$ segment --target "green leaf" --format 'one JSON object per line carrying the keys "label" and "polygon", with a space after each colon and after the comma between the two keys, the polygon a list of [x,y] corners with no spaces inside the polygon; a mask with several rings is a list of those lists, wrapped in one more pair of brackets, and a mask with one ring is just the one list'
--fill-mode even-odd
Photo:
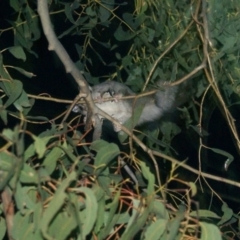
{"label": "green leaf", "polygon": [[43,211],[43,206],[41,202],[39,201],[40,202],[36,202],[34,206],[33,218],[34,228],[34,232],[35,232],[39,234],[41,234],[39,230],[39,223],[40,223]]}
{"label": "green leaf", "polygon": [[106,174],[106,176],[102,175],[99,175],[97,179],[98,181],[99,186],[105,191],[108,196],[111,196],[111,192],[109,188],[110,184],[111,184],[111,180],[109,176],[109,172],[106,173],[106,169],[104,173]]}
{"label": "green leaf", "polygon": [[191,216],[199,218],[198,217],[202,218],[200,217],[205,218],[215,218],[217,219],[222,218],[215,213],[209,210],[200,209],[197,211],[193,211],[190,213],[190,217]]}
{"label": "green leaf", "polygon": [[79,212],[79,217],[82,223],[81,229],[82,231],[81,233],[83,237],[84,240],[86,237],[92,230],[97,218],[98,206],[97,200],[95,195],[91,189],[85,187],[81,187],[74,190],[76,191],[76,192],[84,194],[85,198],[85,206],[84,213],[85,217],[83,219],[83,211]]}
{"label": "green leaf", "polygon": [[14,142],[16,141],[16,136],[14,132],[15,131],[13,131],[10,129],[4,129],[2,133],[4,137],[5,136],[9,141]]}
{"label": "green leaf", "polygon": [[46,145],[51,138],[52,137],[38,137],[34,135],[32,135],[32,136],[34,140],[34,145],[36,153],[38,154],[38,158],[40,159],[44,156],[46,149]]}
{"label": "green leaf", "polygon": [[199,222],[201,227],[201,238],[199,239],[204,240],[222,240],[222,236],[220,231],[218,227],[212,224],[203,222]]}
{"label": "green leaf", "polygon": [[107,214],[107,219],[105,224],[105,228],[102,231],[100,237],[100,239],[105,239],[113,229],[118,220],[119,215],[116,212],[118,208],[119,204],[120,191],[118,191],[115,195],[113,200],[109,205],[108,207],[110,207],[109,214]]}
{"label": "green leaf", "polygon": [[[135,235],[140,231],[138,230],[143,228],[143,227],[146,223],[152,208],[152,201],[148,199],[148,203],[147,203],[145,208],[144,208],[142,203],[138,200],[134,199],[132,199],[133,203],[133,206],[132,215],[129,220],[127,227],[120,239],[123,240],[133,239]],[[139,212],[139,209],[141,209],[141,212]]]}
{"label": "green leaf", "polygon": [[[14,195],[17,208],[19,209],[22,214],[24,214],[26,211],[26,209],[34,210],[35,206],[35,201],[37,200],[36,198],[33,202],[31,198],[30,199],[28,192],[32,189],[29,187],[22,187],[22,185],[18,182],[16,185],[16,191]],[[36,190],[35,193],[36,194],[37,194]]]}
{"label": "green leaf", "polygon": [[27,119],[34,120],[45,121],[49,121],[49,118],[48,118],[44,116],[27,116]]}
{"label": "green leaf", "polygon": [[107,2],[105,1],[101,1],[101,6],[100,4],[99,10],[100,18],[101,22],[104,22],[108,20],[111,15],[111,11],[114,7],[115,0],[108,0]]}
{"label": "green leaf", "polygon": [[23,183],[33,183],[37,184],[39,182],[38,177],[38,175],[35,170],[26,163],[24,163],[23,168],[20,173],[20,181]]}
{"label": "green leaf", "polygon": [[163,134],[166,142],[168,142],[175,136],[181,132],[181,130],[175,123],[167,121],[166,123],[166,121],[162,123],[160,127],[161,131]]}
{"label": "green leaf", "polygon": [[16,156],[6,151],[7,152],[1,152],[0,155],[0,172],[1,170],[0,179],[0,191],[3,190],[6,185],[14,175],[15,173]]}
{"label": "green leaf", "polygon": [[225,151],[220,149],[214,148],[207,148],[213,151],[214,152],[227,157],[229,159],[233,160],[234,158],[232,155]]}
{"label": "green leaf", "polygon": [[35,155],[35,149],[34,144],[32,144],[25,150],[24,155],[24,161],[30,160],[28,159]]}
{"label": "green leaf", "polygon": [[156,31],[150,28],[147,29],[148,35],[148,42],[152,42],[155,36]]}
{"label": "green leaf", "polygon": [[136,20],[141,18],[135,18],[134,15],[127,12],[126,12],[124,13],[123,14],[123,18],[124,20],[127,24],[128,25],[132,28],[135,29],[139,26],[141,22],[140,22]]}
{"label": "green leaf", "polygon": [[142,172],[143,175],[146,180],[148,181],[147,192],[150,197],[153,195],[154,189],[155,179],[154,175],[150,172],[149,166],[148,168],[146,165],[147,164],[141,161],[140,164]]}
{"label": "green leaf", "polygon": [[43,156],[45,152],[46,148],[46,141],[45,143],[44,139],[36,137],[33,138],[35,138],[34,141],[35,139],[34,145],[37,155],[38,153],[38,158],[40,158],[40,160]]}
{"label": "green leaf", "polygon": [[182,57],[180,53],[175,49],[174,50],[174,54],[176,59],[178,63],[179,64],[188,71],[189,71],[190,73],[191,69],[188,65],[186,61],[186,58]]}
{"label": "green leaf", "polygon": [[64,151],[60,148],[58,147],[54,147],[47,155],[44,160],[43,162],[43,166],[44,166],[48,173],[49,174],[51,174],[54,170],[56,167],[57,161],[58,161],[60,157],[64,155]]}
{"label": "green leaf", "polygon": [[156,221],[151,223],[150,225],[146,230],[144,234],[146,240],[147,239],[152,239],[156,240],[159,239],[166,229],[168,221],[164,219],[157,219]]}
{"label": "green leaf", "polygon": [[47,181],[51,181],[51,179],[49,175],[50,175],[45,168],[41,167],[38,169],[38,177],[39,181],[43,182]]}
{"label": "green leaf", "polygon": [[127,224],[130,218],[130,215],[128,211],[125,212],[120,214],[118,214],[118,220],[116,224]]}
{"label": "green leaf", "polygon": [[[22,239],[27,240],[36,239],[38,238],[34,238],[33,225],[32,221],[31,220],[31,215],[29,211],[26,214],[22,215],[19,210],[14,216],[14,220],[13,223],[14,227],[12,230],[12,235],[13,239]],[[40,240],[40,238],[37,239]]]}
{"label": "green leaf", "polygon": [[59,240],[63,240],[67,239],[68,235],[76,228],[77,224],[73,211],[72,213],[60,212],[53,220],[49,228],[49,234],[55,237],[53,238]]}
{"label": "green leaf", "polygon": [[70,160],[74,163],[76,162],[76,155],[73,154],[73,147],[70,146],[70,144],[69,146],[67,142],[64,142],[62,146],[62,148],[65,153]]}
{"label": "green leaf", "polygon": [[32,106],[32,105],[29,100],[25,91],[22,91],[21,95],[20,96],[14,103],[14,105],[19,111],[24,112],[25,109],[22,108],[28,108],[27,111],[30,111],[30,109]]}
{"label": "green leaf", "polygon": [[191,190],[191,195],[192,197],[196,195],[197,193],[197,187],[195,183],[193,182],[188,182],[189,185]]}
{"label": "green leaf", "polygon": [[25,24],[29,29],[29,38],[31,41],[35,41],[39,39],[41,35],[41,32],[39,26],[39,22],[37,17],[35,17],[35,13],[32,9],[29,4],[26,7],[26,13],[27,23],[29,24]]}
{"label": "green leaf", "polygon": [[0,116],[6,126],[7,124],[7,113],[8,113],[3,106],[3,102],[1,97],[0,99]]}
{"label": "green leaf", "polygon": [[29,78],[31,78],[37,75],[34,74],[34,73],[26,71],[25,69],[18,67],[12,66],[11,68],[15,69],[16,70],[25,76]]}
{"label": "green leaf", "polygon": [[228,207],[228,205],[224,202],[222,206],[222,210],[224,214],[223,215],[221,219],[218,223],[217,225],[221,225],[225,223],[231,219],[233,215],[233,211],[232,209]]}
{"label": "green leaf", "polygon": [[[75,21],[72,14],[73,11],[72,6],[75,4],[66,3],[64,4],[65,8],[66,9],[64,9],[66,17],[67,17],[70,22],[75,24]],[[78,4],[79,6],[79,3]]]}
{"label": "green leaf", "polygon": [[93,142],[92,142],[91,146],[91,150],[98,152],[100,150],[104,147],[108,146],[109,143],[105,141],[100,139],[101,140],[97,140]]}
{"label": "green leaf", "polygon": [[101,193],[102,193],[102,197],[99,199],[98,200],[98,205],[97,216],[95,225],[94,230],[95,234],[98,235],[100,231],[103,226],[104,222],[104,217],[103,217],[105,213],[105,201],[104,192],[99,186],[98,188]]}
{"label": "green leaf", "polygon": [[6,233],[6,222],[4,218],[2,217],[0,217],[0,238],[1,240],[5,238],[4,237]]}
{"label": "green leaf", "polygon": [[21,5],[19,1],[17,0],[10,0],[10,6],[17,12],[19,12]]}
{"label": "green leaf", "polygon": [[50,238],[51,240],[51,237],[48,232],[48,229],[52,220],[54,217],[59,211],[65,202],[66,198],[67,200],[67,195],[65,191],[72,181],[76,180],[77,177],[76,172],[74,172],[74,171],[70,173],[68,177],[64,180],[62,182],[58,188],[53,196],[53,197],[49,204],[47,209],[46,209],[42,215],[41,222],[40,220],[39,226],[40,230],[41,230],[44,237],[48,239]]}
{"label": "green leaf", "polygon": [[14,57],[18,59],[22,59],[24,61],[26,60],[26,56],[25,52],[24,52],[22,47],[20,46],[16,46],[8,48],[9,51]]}
{"label": "green leaf", "polygon": [[131,226],[132,225],[133,225],[135,220],[136,220],[138,214],[138,210],[141,203],[140,200],[136,199],[133,198],[132,201],[133,206],[132,211],[131,217],[130,218],[126,227],[126,232]]}
{"label": "green leaf", "polygon": [[86,14],[90,16],[91,17],[95,17],[96,15],[96,13],[91,6],[90,6],[86,8]]}
{"label": "green leaf", "polygon": [[[31,48],[33,44],[30,37],[29,36],[30,34],[29,33],[28,26],[25,24],[22,25],[18,24],[17,29],[18,31],[15,32],[14,37],[14,45],[17,46],[22,46],[22,47],[27,49],[29,52],[34,53],[31,50]],[[21,23],[22,22],[21,15],[18,15],[18,17],[17,22]],[[28,35],[28,37],[26,37],[27,35]]]}
{"label": "green leaf", "polygon": [[181,222],[184,218],[186,209],[184,205],[180,204],[178,208],[178,211],[176,212],[176,216],[174,217],[169,221],[168,222],[167,226],[169,226],[166,228],[171,230],[169,231],[164,233],[166,234],[163,235],[163,239],[174,240],[176,239],[178,234]]}
{"label": "green leaf", "polygon": [[[10,79],[12,79],[8,72],[7,72],[5,67],[3,65],[3,56],[1,52],[0,55],[0,74],[1,78],[5,79],[6,82],[6,80],[10,81]],[[0,86],[3,87],[4,92],[7,92],[5,91],[6,89],[4,87],[4,82],[0,82]]]}
{"label": "green leaf", "polygon": [[4,105],[5,107],[6,108],[16,101],[21,94],[23,90],[23,87],[22,82],[21,82],[18,80],[14,80],[10,82],[3,82],[5,89],[5,91],[9,98],[8,99],[5,103]]}
{"label": "green leaf", "polygon": [[99,175],[106,167],[109,163],[111,161],[121,152],[116,144],[106,142],[102,140],[97,140],[99,141],[94,141],[91,146],[91,149],[97,151],[97,154],[95,158],[95,165],[97,169],[96,170],[96,175]]}
{"label": "green leaf", "polygon": [[224,169],[227,171],[228,168],[231,163],[234,159],[233,155],[232,155],[229,153],[223,150],[215,148],[207,148],[209,149],[216,153],[227,157],[227,161],[226,159],[224,166]]}
{"label": "green leaf", "polygon": [[171,81],[175,81],[176,80],[176,76],[178,71],[178,62],[176,62],[173,66],[171,75],[170,80]]}
{"label": "green leaf", "polygon": [[117,29],[114,34],[114,37],[119,41],[127,41],[135,37],[136,34],[129,31],[124,31],[121,25],[117,28]]}
{"label": "green leaf", "polygon": [[169,219],[169,215],[167,210],[165,206],[161,201],[155,200],[153,204],[153,208],[152,212],[155,214],[158,219],[164,219],[168,220]]}

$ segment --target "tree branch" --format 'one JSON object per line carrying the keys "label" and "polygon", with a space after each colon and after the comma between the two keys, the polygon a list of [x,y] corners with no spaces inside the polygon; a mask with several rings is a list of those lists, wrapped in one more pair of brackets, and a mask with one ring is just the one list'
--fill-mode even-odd
{"label": "tree branch", "polygon": [[[80,89],[81,92],[79,94],[76,98],[77,99],[84,98],[88,108],[88,112],[86,124],[86,130],[90,128],[91,126],[91,122],[94,111],[95,106],[91,96],[88,84],[79,70],[71,59],[70,57],[58,39],[52,27],[52,26],[49,13],[47,0],[38,0],[38,11],[42,25],[44,33],[48,41],[49,45],[48,49],[51,51],[55,51],[58,56],[63,64],[66,70],[66,72],[71,74],[78,85]],[[71,111],[72,107],[71,105],[69,112],[67,114]],[[73,102],[72,106],[75,103]],[[66,118],[65,116],[64,121]]]}

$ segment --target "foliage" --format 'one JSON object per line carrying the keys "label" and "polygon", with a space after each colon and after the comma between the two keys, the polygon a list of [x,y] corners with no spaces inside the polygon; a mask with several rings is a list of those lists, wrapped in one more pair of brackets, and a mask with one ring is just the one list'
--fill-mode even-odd
{"label": "foliage", "polygon": [[[236,223],[239,219],[223,196],[217,194],[214,183],[209,178],[230,188],[236,186],[230,193],[232,197],[239,188],[238,178],[226,179],[219,175],[216,164],[224,166],[226,171],[234,164],[238,164],[232,153],[214,146],[205,146],[201,140],[206,134],[204,122],[210,122],[212,102],[221,111],[221,116],[232,135],[231,145],[236,145],[238,151],[240,147],[236,123],[233,116],[235,112],[231,110],[233,106],[238,106],[239,86],[239,20],[240,1],[221,1],[209,0],[207,6],[205,1],[142,1],[138,0],[127,2],[110,0],[106,1],[49,1],[51,18],[58,37],[62,42],[69,41],[65,46],[68,52],[79,59],[75,62],[91,86],[109,78],[124,82],[136,92],[140,92],[157,79],[165,79],[171,82],[186,77],[194,90],[195,101],[189,101],[184,108],[178,109],[184,120],[184,128],[171,121],[165,121],[159,126],[160,130],[136,132],[137,137],[153,151],[143,152],[131,137],[127,148],[118,142],[112,143],[102,140],[90,142],[90,133],[83,131],[79,116],[71,115],[65,123],[61,122],[66,106],[72,101],[34,93],[33,80],[26,82],[26,78],[34,78],[36,66],[31,66],[31,60],[42,56],[40,44],[45,38],[41,29],[35,1],[17,0],[9,0],[7,21],[0,31],[0,73],[1,81],[0,116],[2,121],[0,163],[1,217],[0,226],[0,239],[170,239],[231,239],[240,235]],[[184,129],[197,139],[194,143],[199,153],[197,170],[176,158],[174,140]],[[214,162],[216,172],[203,173],[212,159],[205,159],[201,153],[207,147],[214,155],[213,160],[218,160],[218,155],[223,156],[225,163]],[[55,104],[50,114],[44,109],[41,117],[36,109],[39,100]],[[205,198],[206,205],[202,205],[201,198],[203,188],[214,196],[211,200]],[[55,91],[67,91],[65,86],[59,90],[61,84],[54,84]],[[156,174],[159,167],[161,171],[161,184]],[[57,111],[58,103],[62,103],[61,114]],[[48,92],[51,86],[46,86],[40,92]],[[130,169],[124,173],[126,163]],[[53,70],[57,64],[51,63]],[[192,178],[190,173],[198,174]]]}

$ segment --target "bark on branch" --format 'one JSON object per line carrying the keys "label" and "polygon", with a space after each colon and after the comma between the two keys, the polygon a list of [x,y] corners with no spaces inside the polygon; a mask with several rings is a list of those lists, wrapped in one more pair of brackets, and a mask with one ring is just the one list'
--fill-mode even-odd
{"label": "bark on branch", "polygon": [[[88,84],[79,70],[71,59],[69,55],[58,39],[53,29],[50,17],[47,0],[38,0],[38,11],[42,25],[43,30],[46,37],[48,41],[49,45],[48,49],[51,51],[55,51],[55,52],[60,59],[64,66],[66,70],[66,72],[71,74],[79,87],[80,91],[78,96],[75,99],[72,105],[76,102],[81,98],[84,98],[88,108],[88,112],[86,124],[86,129],[89,129],[91,126],[92,117],[93,115],[95,106],[90,92]],[[71,111],[72,107],[71,106],[68,113]]]}

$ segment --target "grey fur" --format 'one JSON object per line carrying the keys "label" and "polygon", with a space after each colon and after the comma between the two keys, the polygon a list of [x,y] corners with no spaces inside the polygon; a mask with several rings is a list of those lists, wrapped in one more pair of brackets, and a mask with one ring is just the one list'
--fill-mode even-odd
{"label": "grey fur", "polygon": [[[134,115],[138,114],[137,111],[140,111],[140,116],[137,121],[135,125],[140,125],[149,122],[155,121],[162,118],[166,114],[181,104],[185,101],[188,94],[184,94],[181,90],[183,84],[180,86],[168,86],[162,81],[157,82],[157,86],[161,89],[153,95],[138,98],[126,99],[120,99],[121,97],[126,96],[137,96],[130,88],[123,84],[118,82],[112,81],[107,81],[100,84],[98,84],[92,87],[92,93],[93,99],[97,99],[100,101],[96,105],[102,110],[107,113],[122,124],[123,124]],[[73,111],[80,112],[85,116],[87,112],[86,106],[80,105],[81,109],[76,106],[74,107]],[[113,101],[103,101],[103,99],[113,96],[116,99]],[[120,129],[114,125],[115,131],[120,131]]]}

